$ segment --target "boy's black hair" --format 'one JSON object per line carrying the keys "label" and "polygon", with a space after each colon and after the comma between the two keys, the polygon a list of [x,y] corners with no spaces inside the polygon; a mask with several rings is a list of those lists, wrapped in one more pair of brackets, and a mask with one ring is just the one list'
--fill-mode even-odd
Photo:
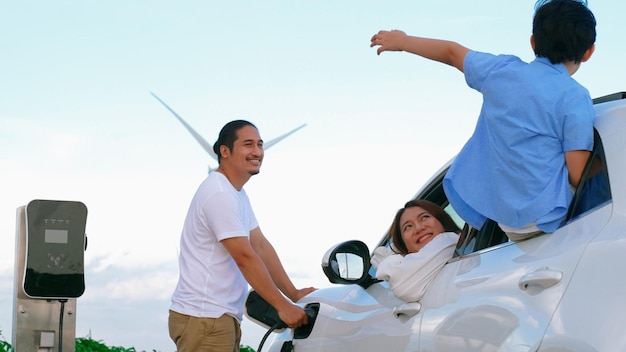
{"label": "boy's black hair", "polygon": [[581,62],[584,53],[595,43],[596,35],[596,21],[593,14],[586,5],[586,1],[570,0],[541,0],[536,3],[536,10],[533,22],[533,33],[535,44],[535,56],[548,58],[552,64],[561,63],[566,61]]}
{"label": "boy's black hair", "polygon": [[218,139],[213,146],[213,150],[217,156],[219,164],[221,160],[220,146],[225,145],[228,149],[232,151],[234,144],[238,137],[237,131],[246,126],[253,126],[256,130],[256,126],[250,122],[245,120],[235,120],[226,124],[220,131]]}

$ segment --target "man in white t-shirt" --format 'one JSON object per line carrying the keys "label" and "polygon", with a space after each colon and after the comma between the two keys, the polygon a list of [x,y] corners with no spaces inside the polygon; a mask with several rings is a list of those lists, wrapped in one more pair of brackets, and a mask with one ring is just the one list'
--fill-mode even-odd
{"label": "man in white t-shirt", "polygon": [[179,280],[172,298],[169,317],[169,332],[179,351],[213,351],[238,352],[241,336],[240,323],[242,319],[244,302],[249,285],[276,309],[282,321],[292,328],[307,324],[307,318],[303,309],[288,300],[295,302],[315,289],[311,287],[297,290],[286,273],[273,247],[263,234],[260,229],[243,186],[251,177],[259,172],[264,154],[263,142],[256,127],[248,121],[236,120],[224,125],[213,148],[218,156],[219,167],[202,182],[192,200],[185,221],[181,236],[179,264],[180,268]]}

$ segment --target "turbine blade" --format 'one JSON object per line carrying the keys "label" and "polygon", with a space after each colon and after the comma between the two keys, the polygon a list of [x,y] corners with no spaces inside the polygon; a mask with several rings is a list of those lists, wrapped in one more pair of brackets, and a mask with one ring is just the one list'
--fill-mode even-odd
{"label": "turbine blade", "polygon": [[282,135],[264,143],[264,149],[268,149],[272,146],[299,130],[306,126],[307,124],[305,123],[294,129]]}
{"label": "turbine blade", "polygon": [[203,148],[213,159],[217,161],[217,156],[213,150],[212,144],[208,142],[199,134],[184,120],[171,108],[162,100],[158,96],[152,92],[149,93],[156,99],[176,117],[191,134],[196,140]]}

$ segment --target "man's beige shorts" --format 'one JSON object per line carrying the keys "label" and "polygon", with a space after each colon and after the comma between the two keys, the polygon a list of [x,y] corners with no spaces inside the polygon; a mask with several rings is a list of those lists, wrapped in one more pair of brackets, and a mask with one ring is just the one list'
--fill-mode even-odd
{"label": "man's beige shorts", "polygon": [[178,352],[214,351],[217,352],[239,352],[240,348],[241,331],[238,321],[233,317],[225,314],[218,318],[199,318],[178,313],[170,310],[168,322],[170,336],[176,345]]}

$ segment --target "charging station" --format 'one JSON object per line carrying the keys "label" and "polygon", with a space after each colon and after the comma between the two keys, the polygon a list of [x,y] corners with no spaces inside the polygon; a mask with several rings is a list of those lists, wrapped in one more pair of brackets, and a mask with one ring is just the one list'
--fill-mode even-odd
{"label": "charging station", "polygon": [[84,252],[86,248],[86,237],[85,233],[87,209],[83,203],[74,201],[34,200],[16,210],[16,244],[14,286],[13,329],[12,344],[15,351],[57,352],[75,352],[76,299],[82,295],[85,289],[84,270]]}

